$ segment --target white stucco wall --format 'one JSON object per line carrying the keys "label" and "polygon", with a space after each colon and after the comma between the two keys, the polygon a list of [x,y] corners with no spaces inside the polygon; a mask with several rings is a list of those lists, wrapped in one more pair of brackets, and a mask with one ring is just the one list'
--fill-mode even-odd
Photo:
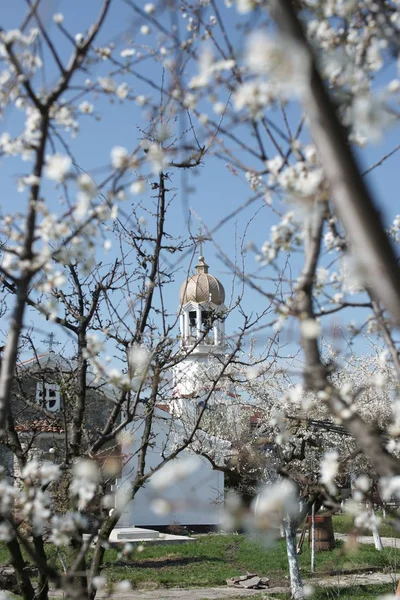
{"label": "white stucco wall", "polygon": [[[173,372],[174,396],[179,398],[202,392],[206,386],[211,386],[215,378],[218,377],[222,367],[221,362],[212,354],[219,355],[221,359],[225,356],[215,349],[214,353],[208,351],[210,347],[198,345],[198,352],[183,359],[174,367]],[[199,353],[202,348],[205,353]]]}
{"label": "white stucco wall", "polygon": [[[224,497],[224,478],[223,473],[212,469],[206,458],[199,457],[199,468],[185,479],[175,483],[164,490],[160,491],[153,488],[150,481],[138,492],[135,499],[130,503],[119,521],[119,526],[123,527],[134,526],[164,526],[176,524],[185,525],[217,525]],[[170,437],[176,439],[176,435],[171,433],[170,416],[158,410],[153,422],[154,446],[148,449],[146,463],[146,471],[157,466],[162,459],[161,454],[164,450],[169,455]],[[133,457],[124,466],[122,478],[117,484],[122,485],[131,479],[134,474],[137,458],[137,452],[140,446],[141,425],[133,424],[134,438],[132,443],[122,449],[125,455]],[[160,505],[159,499],[167,501],[170,509],[168,512],[155,512],[153,509]],[[174,462],[178,466],[178,462],[193,454],[184,450]]]}

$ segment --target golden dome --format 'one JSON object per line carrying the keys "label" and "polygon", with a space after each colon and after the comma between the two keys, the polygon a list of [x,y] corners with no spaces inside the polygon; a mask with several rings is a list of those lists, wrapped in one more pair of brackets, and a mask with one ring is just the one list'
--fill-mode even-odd
{"label": "golden dome", "polygon": [[224,303],[225,297],[225,293],[224,288],[220,281],[210,274],[208,272],[208,266],[205,262],[203,256],[199,256],[199,261],[196,267],[196,273],[188,278],[181,287],[180,294],[180,302],[181,307],[190,302],[200,303],[207,302],[211,302],[216,305],[220,305]]}

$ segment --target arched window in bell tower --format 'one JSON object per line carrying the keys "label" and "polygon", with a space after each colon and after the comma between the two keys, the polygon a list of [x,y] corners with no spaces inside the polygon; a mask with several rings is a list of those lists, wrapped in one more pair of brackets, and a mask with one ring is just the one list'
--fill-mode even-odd
{"label": "arched window in bell tower", "polygon": [[188,330],[189,336],[190,337],[196,338],[197,334],[197,320],[196,311],[194,310],[190,310],[188,314],[189,326]]}
{"label": "arched window in bell tower", "polygon": [[201,330],[203,334],[208,333],[213,326],[213,323],[215,319],[215,315],[212,310],[202,309],[201,312]]}

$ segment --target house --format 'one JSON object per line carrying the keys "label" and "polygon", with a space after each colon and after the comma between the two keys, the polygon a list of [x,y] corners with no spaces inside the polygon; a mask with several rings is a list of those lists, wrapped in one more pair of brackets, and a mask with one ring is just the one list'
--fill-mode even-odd
{"label": "house", "polygon": [[[65,450],[70,432],[71,414],[76,401],[77,383],[75,360],[67,361],[54,350],[54,336],[49,334],[49,351],[35,356],[23,362],[19,363],[14,381],[11,408],[11,418],[23,450],[30,459],[34,457],[59,463],[65,461]],[[85,426],[82,444],[83,452],[88,449],[107,419],[114,402],[112,389],[91,385],[95,378],[91,375],[86,390]],[[11,479],[18,480],[20,476],[19,464],[15,454],[10,448],[12,441],[9,437],[5,444],[0,444],[0,459],[5,471],[5,475]],[[120,448],[114,451],[120,455]],[[112,450],[109,443],[108,454]]]}

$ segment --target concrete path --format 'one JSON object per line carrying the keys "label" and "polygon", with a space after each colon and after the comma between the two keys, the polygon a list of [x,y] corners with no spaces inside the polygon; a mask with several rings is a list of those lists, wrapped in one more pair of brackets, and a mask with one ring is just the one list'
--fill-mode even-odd
{"label": "concrete path", "polygon": [[[146,591],[134,590],[129,597],[129,600],[221,600],[225,598],[245,597],[249,597],[266,593],[268,594],[269,590],[248,590],[228,587],[206,588],[200,588],[180,589],[176,588],[166,589],[159,589],[152,591]],[[118,595],[118,600],[121,598]],[[268,600],[268,595],[265,599]],[[122,600],[128,600],[128,598]]]}
{"label": "concrete path", "polygon": [[319,587],[344,588],[348,587],[366,585],[371,585],[389,583],[397,583],[400,578],[400,572],[396,575],[393,573],[364,573],[362,574],[340,575],[328,576],[321,578],[317,577],[306,581],[307,584],[312,586]]}
{"label": "concrete path", "polygon": [[[273,594],[289,592],[289,582],[287,586],[277,587],[273,587],[263,590],[249,590],[230,587],[226,586],[207,588],[159,588],[152,590],[137,590],[135,589],[128,593],[116,593],[111,596],[112,600],[223,600],[226,598],[245,598],[253,596],[262,595],[264,600],[273,600]],[[314,587],[329,587],[333,589],[350,587],[355,586],[389,583],[397,583],[400,578],[400,574],[396,575],[388,573],[365,573],[363,574],[339,575],[334,576],[316,577],[305,581],[305,584]],[[105,598],[106,594],[100,593],[95,597],[100,598]]]}
{"label": "concrete path", "polygon": [[[226,586],[207,588],[158,588],[153,590],[135,589],[130,592],[116,593],[110,596],[105,593],[99,592],[95,598],[110,598],[113,600],[223,600],[227,598],[242,598],[262,595],[264,600],[273,600],[273,594],[289,592],[289,582],[288,585],[280,587],[273,587],[263,590],[249,590],[230,587]],[[400,574],[395,575],[388,573],[365,573],[363,574],[339,575],[334,576],[316,577],[305,581],[305,584],[314,587],[329,587],[333,589],[364,585],[370,585],[388,583],[397,583],[400,578]],[[61,592],[54,591],[51,596],[55,598],[62,598]]]}
{"label": "concrete path", "polygon": [[[237,598],[249,597],[262,594],[264,600],[270,600],[269,589],[259,590],[250,590],[221,586],[222,587],[204,588],[159,588],[152,590],[132,590],[131,592],[117,593],[111,595],[101,592],[96,593],[96,599],[107,598],[114,600],[222,600],[226,598]],[[50,597],[55,598],[63,598],[62,592],[54,590],[50,593]],[[274,588],[274,592],[286,592],[289,588],[282,587],[280,588]]]}

